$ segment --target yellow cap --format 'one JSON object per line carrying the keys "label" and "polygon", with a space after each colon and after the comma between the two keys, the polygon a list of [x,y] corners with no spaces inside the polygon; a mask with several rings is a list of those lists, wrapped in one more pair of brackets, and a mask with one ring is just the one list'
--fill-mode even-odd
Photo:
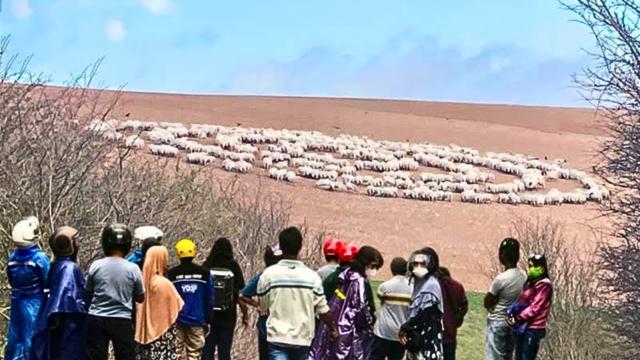
{"label": "yellow cap", "polygon": [[178,258],[184,258],[195,257],[196,255],[196,246],[195,244],[192,240],[188,239],[183,239],[177,242],[175,247]]}

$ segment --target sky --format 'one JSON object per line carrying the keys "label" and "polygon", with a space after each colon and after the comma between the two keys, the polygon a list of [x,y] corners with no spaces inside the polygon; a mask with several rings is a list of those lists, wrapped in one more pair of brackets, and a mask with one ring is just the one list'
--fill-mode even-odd
{"label": "sky", "polygon": [[560,8],[556,0],[258,0],[178,0],[1,0],[0,34],[12,36],[9,52],[31,57],[30,70],[48,75],[53,84],[62,84],[98,60],[103,59],[97,76],[99,86],[127,90],[211,94],[246,94],[381,98],[567,106],[586,106],[572,81],[572,75],[591,64],[584,50],[593,48],[593,39],[586,28],[572,20],[572,14]]}

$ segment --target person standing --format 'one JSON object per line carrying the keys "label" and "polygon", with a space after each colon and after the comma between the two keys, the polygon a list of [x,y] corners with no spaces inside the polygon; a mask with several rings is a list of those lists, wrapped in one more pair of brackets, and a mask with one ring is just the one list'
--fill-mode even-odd
{"label": "person standing", "polygon": [[143,268],[143,280],[145,288],[144,301],[137,305],[135,335],[135,342],[140,345],[137,360],[171,360],[180,355],[176,351],[177,330],[175,326],[179,313],[184,306],[184,302],[175,287],[165,276],[168,266],[168,249],[163,246],[154,246],[147,251]]}
{"label": "person standing", "polygon": [[7,342],[4,353],[4,360],[19,360],[30,359],[31,343],[35,331],[38,315],[45,300],[45,291],[50,265],[50,259],[37,247],[39,222],[36,217],[29,217],[17,223],[12,230],[12,240],[16,247],[9,257],[7,265],[7,273],[11,291],[10,318],[7,337]]}
{"label": "person standing", "polygon": [[329,274],[323,281],[323,288],[326,299],[330,301],[335,294],[335,290],[337,289],[339,275],[351,265],[359,249],[355,245],[349,244],[345,244],[347,245],[342,246],[337,250],[340,263],[339,264],[332,273]]}
{"label": "person standing", "polygon": [[371,353],[371,360],[402,360],[405,354],[405,350],[400,341],[398,336],[401,326],[407,321],[412,293],[412,287],[406,275],[407,269],[407,261],[401,257],[393,258],[390,266],[393,277],[379,286],[377,295],[381,303],[381,308],[380,315],[374,327],[374,338]]}
{"label": "person standing", "polygon": [[512,329],[506,321],[506,312],[508,307],[517,302],[519,296],[527,279],[526,275],[521,271],[517,269],[517,265],[520,258],[520,244],[515,238],[506,238],[500,243],[498,254],[499,260],[505,270],[496,277],[493,281],[488,292],[484,298],[484,305],[488,312],[485,340],[485,359],[490,360],[509,360],[513,359],[515,340]]}
{"label": "person standing", "polygon": [[209,329],[214,305],[214,291],[211,275],[207,269],[194,263],[193,260],[197,253],[196,245],[192,240],[182,239],[176,243],[175,249],[181,264],[168,271],[167,277],[174,285],[184,302],[184,306],[178,315],[177,324],[177,352],[179,359],[197,360],[201,358],[202,352]]}
{"label": "person standing", "polygon": [[34,360],[46,360],[53,359],[76,360],[84,359],[87,311],[86,306],[85,279],[80,268],[76,262],[78,251],[77,237],[79,233],[75,228],[65,226],[56,229],[49,239],[49,244],[55,258],[51,268],[47,284],[49,291],[47,300],[39,316],[36,334],[33,339],[32,355]]}
{"label": "person standing", "polygon": [[512,325],[520,324],[524,324],[524,329],[523,333],[519,333],[516,338],[516,360],[535,360],[539,350],[540,344],[546,333],[546,323],[551,310],[552,302],[553,289],[548,270],[547,260],[544,255],[534,254],[529,257],[528,262],[528,277],[523,290],[517,303],[521,309],[518,313],[513,316],[508,318],[507,322]]}
{"label": "person standing", "polygon": [[303,241],[301,232],[296,227],[290,227],[281,231],[279,235],[279,245],[283,254],[282,259],[277,264],[265,269],[260,278],[257,291],[261,307],[268,311],[267,324],[267,340],[269,344],[269,356],[271,360],[307,360],[310,346],[314,337],[316,321],[315,315],[318,314],[320,320],[330,327],[330,335],[332,339],[337,339],[339,335],[332,319],[322,287],[322,282],[318,274],[297,258],[302,246]]}
{"label": "person standing", "polygon": [[401,342],[408,352],[408,359],[415,360],[443,360],[443,347],[442,343],[443,335],[442,319],[443,315],[443,304],[441,288],[437,276],[439,269],[438,258],[432,255],[429,248],[424,248],[412,254],[408,266],[411,280],[414,286],[409,312],[409,317],[406,323],[402,325],[399,335]]}
{"label": "person standing", "polygon": [[332,273],[338,268],[339,264],[339,257],[338,255],[342,247],[344,247],[344,243],[340,240],[333,238],[328,238],[323,244],[323,254],[327,264],[321,267],[317,271],[323,281]]}
{"label": "person standing", "polygon": [[138,245],[132,254],[127,259],[127,260],[136,264],[142,270],[144,263],[144,258],[149,248],[153,246],[161,245],[164,235],[160,229],[154,226],[139,226],[134,231],[134,242]]}
{"label": "person standing", "polygon": [[457,338],[457,329],[461,326],[468,311],[468,300],[463,285],[452,277],[449,270],[444,267],[440,267],[440,277],[439,281],[441,286],[443,298],[444,311],[443,318],[443,346],[444,360],[456,360]]}
{"label": "person standing", "polygon": [[116,360],[135,360],[135,351],[134,330],[132,318],[134,302],[140,303],[144,301],[144,290],[141,272],[138,266],[124,259],[131,247],[131,232],[125,224],[112,224],[105,227],[102,232],[101,239],[102,246],[105,257],[96,261],[90,266],[86,286],[87,297],[90,301],[87,324],[87,334],[86,357],[90,360],[108,360],[109,343],[112,343]]}
{"label": "person standing", "polygon": [[369,290],[368,279],[373,276],[383,264],[383,258],[377,249],[369,246],[363,246],[358,252],[351,266],[340,274],[336,294],[329,303],[330,311],[334,320],[338,325],[338,330],[340,337],[338,341],[334,341],[330,336],[331,327],[320,323],[312,344],[309,356],[309,360],[364,360],[370,358],[371,344],[373,340],[373,329],[376,317],[374,304],[369,302],[370,297],[365,294]]}
{"label": "person standing", "polygon": [[[250,279],[250,280],[242,291],[239,300],[246,303],[248,305],[257,308],[260,313],[256,326],[258,330],[258,342],[259,360],[268,360],[269,356],[267,338],[267,332],[266,327],[267,315],[263,314],[263,309],[261,309],[259,301],[257,301],[253,298],[257,296],[257,287],[262,271]],[[278,263],[282,255],[278,245],[268,246],[267,245],[264,256],[265,268],[267,268]]]}
{"label": "person standing", "polygon": [[[242,314],[242,321],[244,326],[248,326],[247,308],[245,304],[238,301],[240,291],[245,285],[243,273],[239,265],[234,258],[233,248],[229,239],[225,238],[220,238],[215,241],[212,249],[203,266],[208,269],[225,269],[229,271],[233,274],[233,295],[227,310],[214,310],[211,330],[206,339],[202,357],[203,360],[213,360],[216,351],[218,355],[218,360],[230,360],[234,334],[237,320],[237,307],[240,307]],[[220,296],[216,293],[216,302],[219,303]]]}

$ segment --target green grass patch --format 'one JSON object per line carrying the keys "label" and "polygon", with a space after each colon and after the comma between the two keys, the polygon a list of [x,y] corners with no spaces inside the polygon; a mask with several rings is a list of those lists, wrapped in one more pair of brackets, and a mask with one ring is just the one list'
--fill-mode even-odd
{"label": "green grass patch", "polygon": [[[458,335],[457,358],[468,360],[482,360],[484,357],[484,335],[486,320],[486,312],[483,306],[483,293],[467,292],[467,296],[469,301],[469,311],[465,318],[463,326],[458,329]],[[374,293],[377,294],[377,289],[381,282],[375,281],[371,283]],[[380,304],[376,295],[376,307],[380,309]]]}

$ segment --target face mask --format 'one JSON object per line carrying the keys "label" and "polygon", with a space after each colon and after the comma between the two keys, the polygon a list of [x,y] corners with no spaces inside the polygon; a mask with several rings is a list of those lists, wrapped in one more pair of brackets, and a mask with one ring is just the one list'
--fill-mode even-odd
{"label": "face mask", "polygon": [[369,268],[365,270],[365,275],[366,273],[367,278],[371,278],[375,276],[377,273],[377,269],[373,269]]}
{"label": "face mask", "polygon": [[412,272],[415,276],[419,278],[422,278],[427,275],[428,271],[428,269],[421,267],[415,267]]}
{"label": "face mask", "polygon": [[542,276],[543,274],[543,268],[541,267],[530,267],[528,271],[528,276],[532,279],[536,279]]}

